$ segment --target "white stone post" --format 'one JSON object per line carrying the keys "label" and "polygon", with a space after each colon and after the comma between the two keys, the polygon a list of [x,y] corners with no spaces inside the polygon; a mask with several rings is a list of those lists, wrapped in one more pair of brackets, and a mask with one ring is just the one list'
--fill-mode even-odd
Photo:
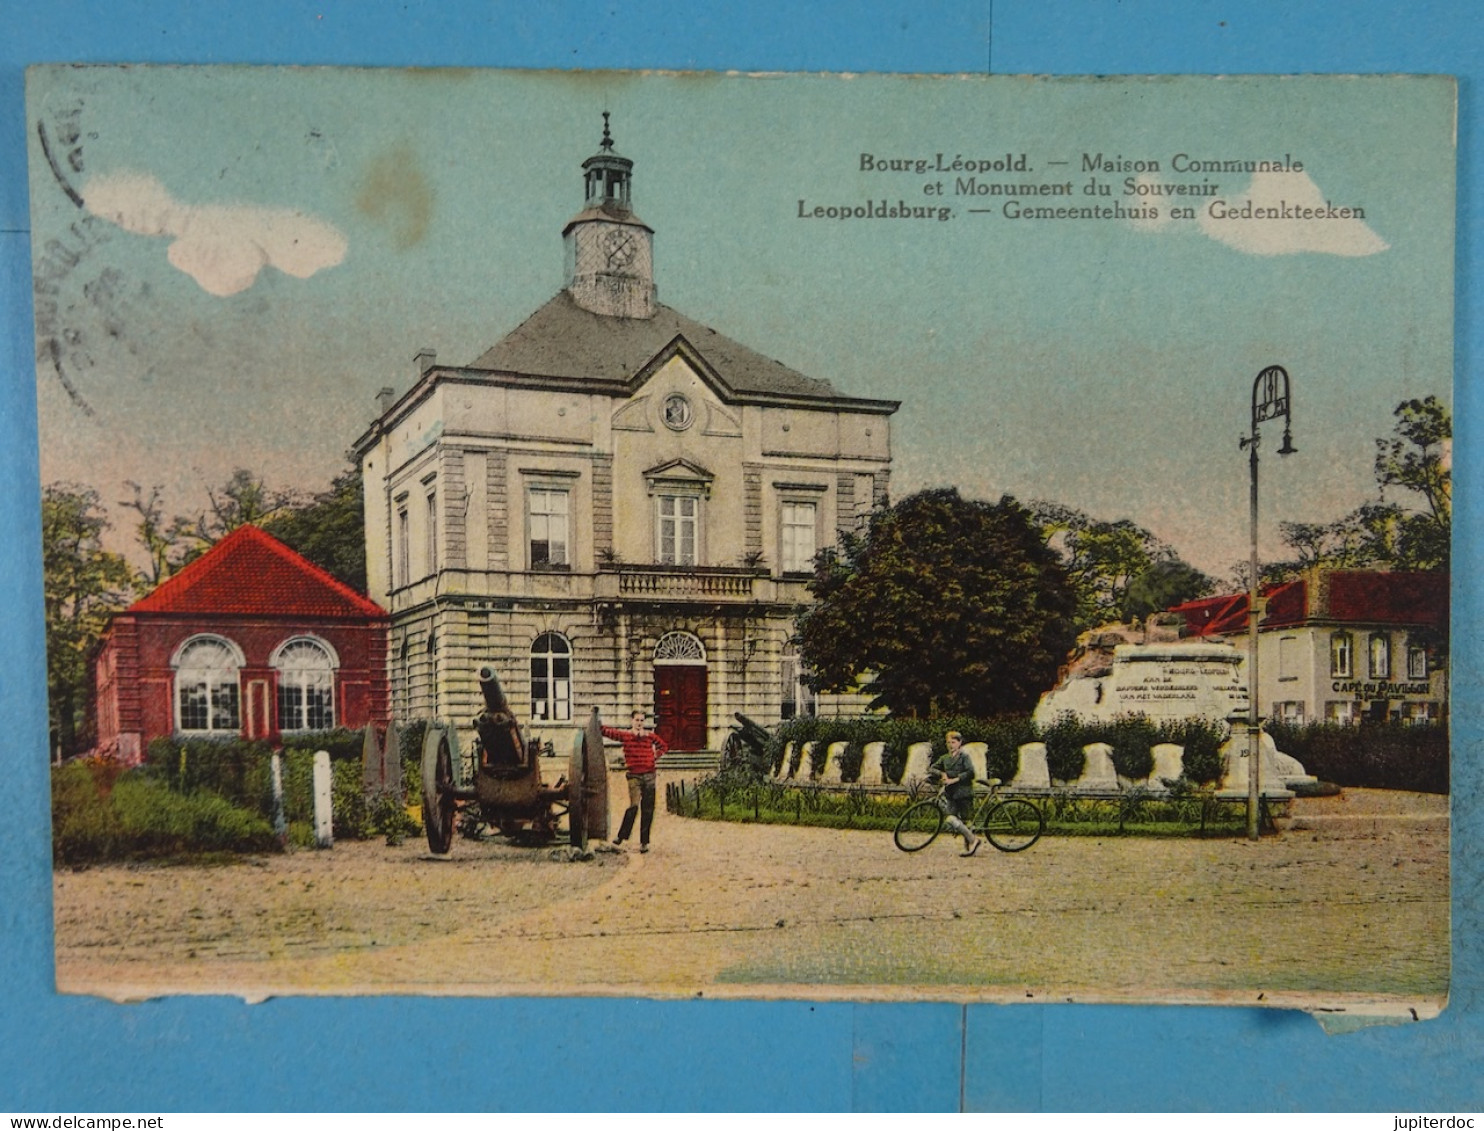
{"label": "white stone post", "polygon": [[282,751],[273,751],[270,763],[274,831],[281,845],[287,845],[288,835],[282,773]]}
{"label": "white stone post", "polygon": [[929,741],[909,744],[906,764],[901,780],[902,785],[906,785],[915,780],[921,780],[925,778],[929,770],[932,759],[932,745]]}
{"label": "white stone post", "polygon": [[1036,742],[1021,745],[1019,749],[1019,770],[1013,781],[1017,786],[1049,789],[1051,784],[1044,743]]}
{"label": "white stone post", "polygon": [[316,846],[320,848],[331,848],[333,844],[332,819],[332,773],[329,753],[323,750],[315,751],[313,766],[313,782],[315,837]]}
{"label": "white stone post", "polygon": [[861,772],[858,781],[865,785],[880,785],[883,781],[882,758],[886,743],[878,741],[865,744],[864,754]]}

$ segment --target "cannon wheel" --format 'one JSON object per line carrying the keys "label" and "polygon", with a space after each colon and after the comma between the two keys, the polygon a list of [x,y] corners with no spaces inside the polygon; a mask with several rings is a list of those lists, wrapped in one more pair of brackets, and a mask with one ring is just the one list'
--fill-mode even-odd
{"label": "cannon wheel", "polygon": [[569,757],[568,782],[568,820],[571,845],[583,851],[587,849],[587,830],[585,818],[585,777],[584,737],[579,733],[574,739],[573,749]]}
{"label": "cannon wheel", "polygon": [[429,724],[424,740],[421,763],[422,781],[422,814],[430,851],[441,856],[448,853],[454,832],[456,804],[454,789],[452,753],[447,730],[440,724]]}
{"label": "cannon wheel", "polygon": [[609,777],[606,756],[604,750],[600,716],[596,707],[592,709],[585,732],[586,779],[585,784],[585,825],[589,836],[601,840],[609,839],[609,802],[608,791]]}

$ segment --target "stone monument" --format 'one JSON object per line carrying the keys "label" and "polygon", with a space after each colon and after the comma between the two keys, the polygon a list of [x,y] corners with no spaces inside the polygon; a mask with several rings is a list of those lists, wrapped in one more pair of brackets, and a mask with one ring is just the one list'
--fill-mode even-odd
{"label": "stone monument", "polygon": [[[1040,726],[1049,726],[1069,712],[1088,722],[1111,722],[1121,716],[1142,715],[1156,723],[1201,719],[1220,722],[1245,717],[1249,710],[1244,654],[1229,643],[1160,642],[1147,644],[1119,643],[1110,649],[1089,649],[1074,662],[1064,680],[1040,699],[1032,720]],[[1270,736],[1261,736],[1261,783],[1264,796],[1291,797],[1287,786],[1311,780],[1296,759],[1278,752]],[[1223,746],[1227,769],[1222,793],[1247,791],[1247,739],[1244,727]],[[1088,746],[1088,769],[1073,788],[1104,789],[1112,768]],[[1150,787],[1158,790],[1162,775],[1179,763],[1176,748],[1155,748],[1156,770],[1149,778]]]}

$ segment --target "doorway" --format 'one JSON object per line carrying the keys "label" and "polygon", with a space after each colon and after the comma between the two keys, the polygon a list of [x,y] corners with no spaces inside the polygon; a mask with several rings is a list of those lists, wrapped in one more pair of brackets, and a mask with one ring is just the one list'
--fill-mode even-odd
{"label": "doorway", "polygon": [[655,651],[654,674],[655,730],[671,749],[679,751],[703,750],[707,748],[707,716],[708,671],[703,647],[698,639],[689,633],[673,632],[662,637]]}

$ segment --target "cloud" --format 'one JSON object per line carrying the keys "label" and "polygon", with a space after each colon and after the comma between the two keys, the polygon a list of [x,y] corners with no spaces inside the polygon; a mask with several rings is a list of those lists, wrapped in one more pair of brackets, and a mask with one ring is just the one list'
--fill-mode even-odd
{"label": "cloud", "polygon": [[206,292],[223,297],[251,288],[262,268],[268,266],[301,279],[343,262],[347,247],[346,239],[333,225],[297,210],[264,208],[246,205],[192,205],[176,200],[155,176],[125,170],[92,178],[85,186],[84,197],[88,211],[135,234],[172,239],[166,255],[171,264],[192,277]]}
{"label": "cloud", "polygon": [[1254,174],[1245,194],[1223,199],[1219,208],[1214,201],[1199,211],[1199,228],[1208,236],[1235,249],[1250,254],[1268,256],[1310,252],[1352,257],[1373,255],[1390,247],[1365,222],[1363,208],[1328,201],[1306,172],[1260,172]]}

